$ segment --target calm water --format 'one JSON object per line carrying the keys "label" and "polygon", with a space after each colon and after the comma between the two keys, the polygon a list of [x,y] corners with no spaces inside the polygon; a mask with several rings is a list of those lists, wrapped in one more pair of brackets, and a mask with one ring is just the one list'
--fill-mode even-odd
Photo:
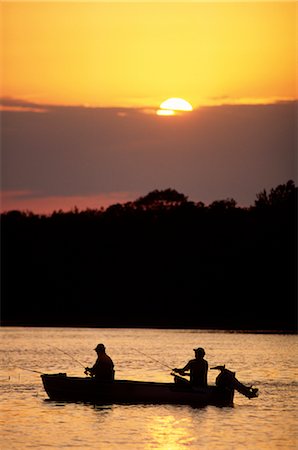
{"label": "calm water", "polygon": [[[298,410],[297,356],[298,336],[288,335],[262,335],[234,333],[204,332],[193,330],[88,329],[35,328],[1,328],[1,369],[0,373],[1,389],[1,450],[36,448],[50,448],[125,450],[266,449],[298,449],[298,432],[297,428]],[[96,355],[93,349],[98,342],[105,343],[108,353],[115,362],[117,379],[128,379],[162,381],[171,381],[170,371],[163,364],[173,367],[182,366],[193,356],[193,347],[204,346],[210,367],[225,363],[228,368],[237,372],[237,376],[243,383],[252,383],[260,389],[259,398],[250,400],[236,393],[234,408],[220,408],[209,406],[199,409],[183,406],[137,405],[96,407],[91,405],[50,402],[44,392],[39,374],[19,369],[17,366],[48,373],[66,372],[70,375],[83,375],[83,368],[59,349],[71,354],[85,366],[93,364]],[[209,384],[214,383],[217,371],[209,371]],[[161,365],[142,355],[140,351],[160,361]]]}

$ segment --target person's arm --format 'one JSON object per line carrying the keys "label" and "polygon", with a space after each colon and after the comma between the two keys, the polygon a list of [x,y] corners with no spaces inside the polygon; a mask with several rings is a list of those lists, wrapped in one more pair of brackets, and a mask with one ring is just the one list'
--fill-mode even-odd
{"label": "person's arm", "polygon": [[184,367],[180,369],[178,368],[173,369],[173,371],[179,373],[180,375],[184,375],[186,371],[188,371],[190,368],[190,362],[188,362]]}
{"label": "person's arm", "polygon": [[97,365],[98,365],[98,361],[96,361],[94,365],[91,368],[87,367],[85,368],[85,372],[83,372],[87,375],[90,375],[92,378],[95,374]]}
{"label": "person's arm", "polygon": [[190,367],[191,365],[189,361],[184,367],[184,368],[181,370],[185,372],[186,371],[190,370]]}

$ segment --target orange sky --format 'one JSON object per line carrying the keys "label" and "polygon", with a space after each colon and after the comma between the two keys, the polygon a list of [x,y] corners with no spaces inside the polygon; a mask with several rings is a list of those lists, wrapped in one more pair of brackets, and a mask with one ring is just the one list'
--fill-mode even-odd
{"label": "orange sky", "polygon": [[144,3],[78,3],[8,2],[2,4],[2,64],[3,68],[2,95],[40,103],[103,106],[157,106],[168,97],[183,97],[195,107],[207,104],[238,102],[251,103],[265,103],[280,99],[291,99],[296,97],[295,72],[295,3]]}
{"label": "orange sky", "polygon": [[[242,205],[251,205],[257,193],[297,177],[297,139],[296,106],[293,100],[297,98],[296,44],[297,2],[222,2],[163,3],[87,2],[13,2],[6,0],[1,5],[1,93],[2,101],[1,140],[1,167],[2,210],[18,209],[49,213],[55,209],[85,208],[132,200],[154,189],[174,188],[196,201],[206,202],[231,197]],[[171,117],[143,114],[144,110],[157,111],[161,103],[169,97],[179,97],[191,103],[195,111]]]}

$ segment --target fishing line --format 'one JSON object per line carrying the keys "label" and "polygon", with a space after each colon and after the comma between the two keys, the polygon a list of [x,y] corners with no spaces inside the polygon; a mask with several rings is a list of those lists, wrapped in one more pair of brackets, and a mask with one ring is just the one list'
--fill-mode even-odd
{"label": "fishing line", "polygon": [[167,369],[173,370],[173,368],[166,364],[152,357],[133,347],[130,347],[134,350],[152,360],[163,366],[169,368]]}
{"label": "fishing line", "polygon": [[72,359],[85,369],[85,365],[84,365],[78,360],[70,354],[67,352],[55,346],[48,344],[47,345],[58,350],[66,355]]}

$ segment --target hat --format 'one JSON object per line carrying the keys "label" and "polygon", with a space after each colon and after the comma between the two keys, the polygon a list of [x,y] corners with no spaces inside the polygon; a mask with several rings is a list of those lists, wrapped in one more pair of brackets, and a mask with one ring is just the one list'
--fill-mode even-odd
{"label": "hat", "polygon": [[98,344],[94,350],[97,351],[104,351],[105,349],[105,348],[104,344],[100,343],[101,344]]}
{"label": "hat", "polygon": [[200,347],[192,349],[197,353],[201,354],[203,357],[205,354],[205,350],[203,348]]}

